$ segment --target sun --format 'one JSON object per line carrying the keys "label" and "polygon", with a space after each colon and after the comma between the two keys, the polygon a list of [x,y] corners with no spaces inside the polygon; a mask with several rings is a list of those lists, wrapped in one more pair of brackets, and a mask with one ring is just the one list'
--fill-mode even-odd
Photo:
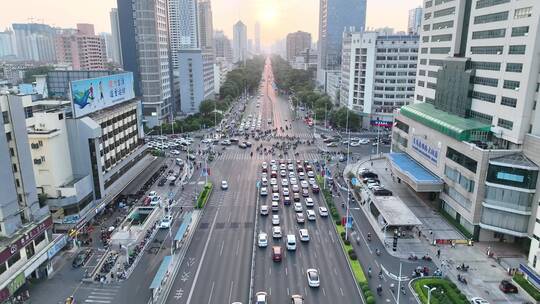
{"label": "sun", "polygon": [[267,5],[261,9],[261,14],[260,12],[261,17],[261,21],[266,24],[273,24],[276,20],[278,15],[278,11],[277,10],[274,6],[268,5]]}

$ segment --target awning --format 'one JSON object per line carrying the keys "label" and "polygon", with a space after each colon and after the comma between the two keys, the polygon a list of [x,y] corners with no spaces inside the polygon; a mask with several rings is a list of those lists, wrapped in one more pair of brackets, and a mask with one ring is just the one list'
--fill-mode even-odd
{"label": "awning", "polygon": [[174,240],[176,241],[180,241],[183,239],[184,235],[186,232],[188,227],[191,222],[191,218],[192,216],[191,212],[189,212],[184,215],[182,223],[179,228],[175,236]]}
{"label": "awning", "polygon": [[417,192],[442,192],[444,182],[437,176],[419,163],[406,153],[390,153],[387,157],[396,176],[405,182]]}
{"label": "awning", "polygon": [[157,289],[161,286],[163,279],[169,268],[172,258],[171,256],[165,256],[149,288],[152,289]]}
{"label": "awning", "polygon": [[393,196],[377,196],[372,199],[373,203],[389,226],[417,226],[423,224],[412,212],[409,208],[399,197]]}

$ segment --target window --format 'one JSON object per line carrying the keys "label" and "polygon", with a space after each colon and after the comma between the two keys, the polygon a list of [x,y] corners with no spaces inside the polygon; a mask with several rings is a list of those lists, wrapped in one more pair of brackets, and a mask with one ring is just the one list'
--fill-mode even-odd
{"label": "window", "polygon": [[497,126],[510,130],[512,130],[513,126],[513,122],[511,121],[506,120],[501,118],[499,118],[497,124]]}
{"label": "window", "polygon": [[451,2],[455,0],[435,0],[435,5],[438,5]]}
{"label": "window", "polygon": [[427,63],[427,59],[420,59],[420,64],[422,65],[426,65]]}
{"label": "window", "polygon": [[476,61],[472,61],[471,64],[471,68],[479,70],[485,70],[496,71],[500,71],[501,64],[497,62],[490,62]]}
{"label": "window", "polygon": [[451,8],[444,9],[436,11],[433,14],[434,18],[436,18],[444,16],[451,15],[455,13],[455,7],[451,7]]}
{"label": "window", "polygon": [[520,84],[520,82],[519,81],[505,80],[504,79],[503,88],[507,89],[518,90],[519,90]]}
{"label": "window", "polygon": [[12,164],[13,172],[16,172],[14,173],[18,172],[17,165],[16,164]]}
{"label": "window", "polygon": [[427,8],[431,7],[433,5],[433,1],[426,1],[425,4],[425,6],[423,7]]}
{"label": "window", "polygon": [[7,267],[5,262],[4,262],[0,264],[0,277],[7,269]]}
{"label": "window", "polygon": [[9,115],[7,111],[3,111],[2,114],[4,124],[8,124],[10,121]]}
{"label": "window", "polygon": [[526,189],[535,189],[536,183],[537,181],[538,171],[528,170],[522,168],[518,168],[495,165],[496,164],[490,164],[488,168],[486,179],[489,182],[512,187],[516,187]]}
{"label": "window", "polygon": [[474,84],[484,85],[486,86],[497,87],[498,85],[498,79],[492,78],[475,76],[472,80]]}
{"label": "window", "polygon": [[445,21],[447,22],[434,23],[433,26],[433,30],[436,30],[448,28],[452,28],[454,24],[454,21]]}
{"label": "window", "polygon": [[517,104],[517,99],[503,96],[501,99],[501,105],[508,106],[510,107],[515,108]]}
{"label": "window", "polygon": [[421,49],[421,53],[423,54],[427,54],[428,50],[429,49],[425,47]]}
{"label": "window", "polygon": [[493,6],[510,2],[510,0],[478,0],[476,3],[476,9],[478,9]]}
{"label": "window", "polygon": [[506,12],[502,12],[484,15],[478,16],[477,15],[474,19],[474,24],[483,24],[492,22],[503,21],[508,19],[508,11],[504,11]]}
{"label": "window", "polygon": [[488,102],[493,103],[495,103],[496,97],[496,95],[475,91],[473,91],[471,95],[471,97],[477,99]]}
{"label": "window", "polygon": [[18,251],[12,256],[8,259],[8,267],[10,267],[16,263],[16,262],[20,260],[21,256],[20,255],[20,251],[16,250]]}
{"label": "window", "polygon": [[503,46],[479,46],[475,47],[471,47],[471,53],[474,54],[493,55],[501,55],[503,51]]}
{"label": "window", "polygon": [[485,114],[480,112],[472,111],[474,110],[469,110],[469,117],[475,120],[491,125],[493,118],[491,115]]}
{"label": "window", "polygon": [[452,40],[452,34],[447,34],[443,35],[435,35],[431,37],[431,41],[433,42],[450,41]]}
{"label": "window", "polygon": [[501,38],[505,37],[506,29],[494,29],[492,30],[476,31],[472,33],[472,39],[486,39],[497,38]]}
{"label": "window", "polygon": [[529,26],[522,26],[520,27],[513,27],[512,30],[511,36],[514,37],[519,37],[528,35],[529,30]]}
{"label": "window", "polygon": [[426,71],[424,70],[419,70],[419,75],[421,76],[425,76],[426,75]]}
{"label": "window", "polygon": [[429,13],[425,13],[424,16],[424,20],[427,20],[431,18],[431,13],[427,12]]}
{"label": "window", "polygon": [[532,7],[526,7],[524,8],[520,8],[515,10],[514,15],[514,19],[518,19],[530,17],[532,16]]}
{"label": "window", "polygon": [[520,73],[522,72],[523,64],[519,63],[507,63],[506,66],[506,72],[515,72]]}
{"label": "window", "polygon": [[450,48],[448,47],[434,47],[430,49],[430,53],[433,54],[446,54],[450,53]]}
{"label": "window", "polygon": [[408,125],[397,119],[395,119],[395,127],[405,132],[405,133],[409,133],[409,125]]}
{"label": "window", "polygon": [[418,84],[418,86],[423,87],[425,86],[425,82],[424,81],[420,81],[419,79]]}
{"label": "window", "polygon": [[45,232],[43,232],[43,233],[39,235],[39,236],[34,239],[34,242],[36,246],[44,240],[45,240]]}
{"label": "window", "polygon": [[423,31],[429,31],[430,29],[430,24],[427,24],[423,26]]}
{"label": "window", "polygon": [[429,82],[427,82],[427,86],[426,87],[430,89],[436,90],[437,87],[435,83]]}
{"label": "window", "polygon": [[455,150],[450,147],[447,148],[446,157],[449,159],[464,167],[465,168],[474,173],[476,173],[477,166],[477,162],[476,161],[461,153]]}
{"label": "window", "polygon": [[429,61],[429,65],[434,66],[443,66],[443,61],[438,59],[432,59]]}
{"label": "window", "polygon": [[423,42],[429,42],[429,36],[423,36],[422,39]]}
{"label": "window", "polygon": [[438,74],[438,72],[434,71],[428,71],[428,77],[437,78]]}
{"label": "window", "polygon": [[523,45],[511,45],[509,49],[508,50],[508,54],[513,55],[524,55],[525,53],[525,46]]}

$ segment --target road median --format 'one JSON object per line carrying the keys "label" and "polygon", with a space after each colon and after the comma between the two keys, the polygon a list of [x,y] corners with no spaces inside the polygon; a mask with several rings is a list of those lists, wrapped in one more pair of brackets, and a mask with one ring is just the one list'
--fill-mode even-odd
{"label": "road median", "polygon": [[211,182],[207,182],[204,186],[203,189],[199,195],[197,200],[196,207],[198,209],[203,209],[206,204],[209,198],[213,188],[213,184]]}

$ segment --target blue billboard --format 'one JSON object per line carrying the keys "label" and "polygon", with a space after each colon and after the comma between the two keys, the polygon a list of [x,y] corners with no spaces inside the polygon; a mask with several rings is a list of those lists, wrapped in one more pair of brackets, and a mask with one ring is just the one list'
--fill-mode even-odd
{"label": "blue billboard", "polygon": [[123,102],[134,98],[133,75],[131,72],[75,81],[71,81],[71,98],[73,109],[73,117],[79,117],[84,116],[91,113]]}

